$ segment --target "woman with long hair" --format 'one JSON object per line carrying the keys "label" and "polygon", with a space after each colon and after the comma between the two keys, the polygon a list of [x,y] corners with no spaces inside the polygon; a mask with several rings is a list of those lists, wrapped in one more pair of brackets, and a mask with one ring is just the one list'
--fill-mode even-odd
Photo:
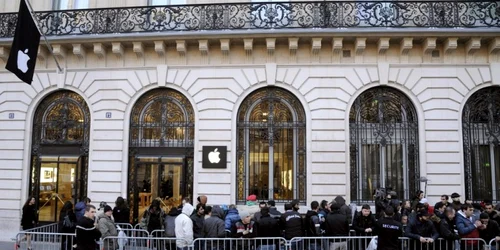
{"label": "woman with long hair", "polygon": [[[73,210],[73,205],[71,201],[66,201],[60,211],[59,220],[59,232],[61,233],[74,234],[76,229],[76,215]],[[71,250],[74,240],[75,239],[71,236],[63,236],[61,242],[61,249],[64,250]]]}
{"label": "woman with long hair", "polygon": [[[23,211],[21,221],[21,225],[23,230],[25,231],[34,228],[37,224],[38,223],[37,212],[35,205],[35,201],[36,201],[34,197],[29,197],[29,198],[25,203],[22,209]],[[26,234],[27,244],[27,250],[31,250],[31,236],[30,234]]]}

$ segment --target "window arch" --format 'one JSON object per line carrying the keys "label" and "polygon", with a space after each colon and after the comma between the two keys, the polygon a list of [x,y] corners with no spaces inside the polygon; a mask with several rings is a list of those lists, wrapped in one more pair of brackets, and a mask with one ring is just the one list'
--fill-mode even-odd
{"label": "window arch", "polygon": [[418,131],[418,120],[415,108],[411,102],[404,94],[397,90],[389,87],[377,87],[368,90],[361,94],[355,101],[351,109],[349,118],[350,138],[351,196],[352,201],[363,202],[373,200],[373,192],[380,187],[391,188],[397,193],[398,197],[408,199],[411,192],[419,190]]}
{"label": "window arch", "polygon": [[160,198],[165,210],[179,206],[184,197],[192,198],[193,193],[194,139],[195,120],[193,107],[185,95],[175,90],[167,88],[157,88],[146,93],[135,103],[132,109],[130,119],[128,185],[129,192],[127,197],[131,211],[131,219],[132,223],[138,223],[142,212],[149,206],[150,200]]}
{"label": "window arch", "polygon": [[500,87],[488,87],[480,90],[473,94],[467,101],[464,107],[462,118],[465,170],[466,198],[476,201],[481,201],[485,199],[496,201],[500,201],[500,142]]}
{"label": "window arch", "polygon": [[35,111],[32,134],[32,147],[30,189],[30,194],[38,198],[39,216],[40,221],[47,221],[54,222],[59,220],[58,213],[62,205],[59,201],[70,201],[75,202],[87,195],[87,185],[90,120],[90,112],[85,101],[80,95],[68,90],[63,90],[55,92],[44,98]]}
{"label": "window arch", "polygon": [[241,105],[238,112],[237,131],[237,203],[243,203],[248,195],[255,194],[259,200],[267,200],[272,199],[278,202],[284,202],[297,199],[305,203],[306,199],[306,120],[304,110],[299,100],[292,94],[284,89],[273,87],[258,89],[246,98]]}

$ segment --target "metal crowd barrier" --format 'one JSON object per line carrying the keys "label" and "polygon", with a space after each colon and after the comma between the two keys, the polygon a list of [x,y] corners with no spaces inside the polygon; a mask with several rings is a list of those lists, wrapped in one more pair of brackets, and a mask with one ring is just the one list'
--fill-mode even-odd
{"label": "metal crowd barrier", "polygon": [[29,248],[39,250],[72,250],[75,243],[75,234],[56,233],[34,232],[19,232],[16,237],[16,249],[20,250],[24,250]]}
{"label": "metal crowd barrier", "polygon": [[191,250],[238,250],[242,249],[255,250],[285,250],[287,245],[287,241],[283,238],[199,238],[193,241]]}
{"label": "metal crowd barrier", "polygon": [[[159,250],[176,250],[177,246],[181,245],[189,246],[187,247],[191,250],[192,246],[188,241],[172,238],[163,238],[141,237],[122,237],[115,236],[111,237],[107,237],[103,239],[100,250],[113,250],[117,249],[122,250],[150,250],[154,249]],[[203,250],[208,250],[207,248]]]}
{"label": "metal crowd barrier", "polygon": [[59,228],[59,224],[57,223],[52,223],[50,224],[41,226],[26,230],[21,231],[24,232],[28,232],[45,233],[58,233]]}
{"label": "metal crowd barrier", "polygon": [[299,250],[337,250],[366,249],[373,238],[372,236],[349,236],[347,237],[296,237],[291,239],[288,243],[289,247],[286,249]]}
{"label": "metal crowd barrier", "polygon": [[128,223],[115,223],[116,226],[118,227],[118,226],[123,229],[134,229],[134,226],[132,224]]}

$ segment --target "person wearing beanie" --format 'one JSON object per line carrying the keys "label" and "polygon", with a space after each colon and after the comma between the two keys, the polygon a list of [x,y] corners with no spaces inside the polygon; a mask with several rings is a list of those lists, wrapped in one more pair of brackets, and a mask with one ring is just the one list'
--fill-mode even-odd
{"label": "person wearing beanie", "polygon": [[433,224],[429,219],[430,215],[426,209],[417,212],[417,220],[410,221],[405,232],[405,237],[412,239],[409,244],[410,244],[410,249],[432,249],[434,241],[436,241],[439,235],[436,229]]}
{"label": "person wearing beanie", "polygon": [[[244,210],[239,213],[240,217],[240,221],[238,221],[235,225],[236,230],[235,238],[253,238],[256,236],[255,223],[253,219],[251,217],[249,212]],[[250,249],[251,247],[251,242],[249,241],[238,241],[236,248],[237,249]]]}
{"label": "person wearing beanie", "polygon": [[[98,226],[99,230],[101,233],[101,237],[104,238],[110,236],[117,236],[118,234],[118,230],[117,232],[116,226],[112,218],[113,209],[108,205],[103,205],[103,209],[102,207],[103,213],[98,214]],[[104,246],[103,247],[104,250],[115,250],[117,247],[116,240],[112,239],[110,240],[108,239],[103,242]]]}
{"label": "person wearing beanie", "polygon": [[451,206],[454,208],[456,212],[459,212],[461,210],[461,206],[462,204],[460,200],[460,195],[457,193],[453,193],[451,196],[452,201]]}

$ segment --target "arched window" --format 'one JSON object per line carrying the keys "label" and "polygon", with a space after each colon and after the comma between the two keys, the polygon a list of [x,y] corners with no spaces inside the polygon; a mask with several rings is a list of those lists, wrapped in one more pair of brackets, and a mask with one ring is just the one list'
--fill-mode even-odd
{"label": "arched window", "polygon": [[56,222],[59,218],[58,213],[62,206],[61,202],[70,201],[75,202],[87,195],[87,178],[89,143],[90,113],[87,104],[81,96],[71,91],[63,90],[54,93],[46,97],[39,105],[34,116],[32,140],[32,157],[30,187],[30,194],[38,198],[39,216],[39,221]]}
{"label": "arched window", "polygon": [[241,105],[238,112],[237,133],[237,202],[243,203],[248,195],[255,194],[259,200],[268,200],[272,199],[278,202],[284,202],[296,199],[305,202],[306,198],[306,123],[304,110],[298,99],[288,91],[278,88],[271,87],[258,90],[247,97]]}
{"label": "arched window", "polygon": [[150,204],[153,199],[160,198],[166,210],[180,205],[183,197],[192,197],[193,191],[193,184],[194,122],[194,113],[193,108],[186,96],[175,90],[167,88],[159,88],[150,91],[141,96],[132,109],[130,122],[129,159],[129,190],[128,199],[132,214],[132,223],[137,223],[140,215]]}
{"label": "arched window", "polygon": [[466,198],[476,201],[481,201],[485,199],[489,199],[496,202],[500,200],[500,114],[500,87],[488,87],[480,90],[473,94],[467,101],[464,108],[462,117],[465,169]]}
{"label": "arched window", "polygon": [[409,99],[399,91],[388,87],[377,87],[368,90],[360,95],[355,101],[350,111],[350,155],[351,177],[351,200],[361,202],[373,200],[373,193],[378,188],[390,188],[397,193],[398,197],[408,199],[410,192],[414,192],[419,189],[418,135],[418,121],[415,108]]}

